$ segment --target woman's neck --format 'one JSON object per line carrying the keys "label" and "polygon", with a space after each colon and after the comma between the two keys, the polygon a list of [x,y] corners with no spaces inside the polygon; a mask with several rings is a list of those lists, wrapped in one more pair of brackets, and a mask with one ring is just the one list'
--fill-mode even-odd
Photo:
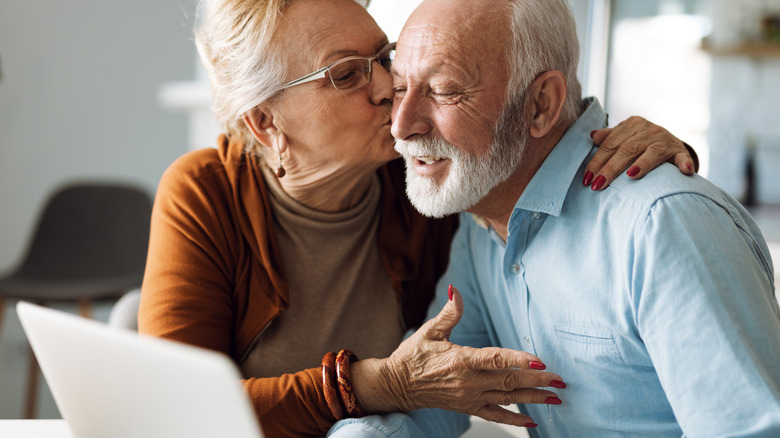
{"label": "woman's neck", "polygon": [[278,179],[281,187],[292,199],[310,208],[324,212],[333,213],[347,210],[357,205],[365,196],[371,184],[375,169],[347,170],[339,169],[332,171],[321,169],[306,172],[299,169],[289,169],[284,177]]}

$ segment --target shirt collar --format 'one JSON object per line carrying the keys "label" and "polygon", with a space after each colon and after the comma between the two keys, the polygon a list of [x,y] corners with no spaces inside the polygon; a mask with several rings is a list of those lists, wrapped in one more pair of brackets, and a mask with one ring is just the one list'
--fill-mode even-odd
{"label": "shirt collar", "polygon": [[515,205],[515,210],[519,209],[539,212],[555,216],[560,215],[565,198],[582,163],[589,154],[593,146],[590,134],[592,130],[606,127],[606,115],[602,107],[596,98],[588,98],[583,100],[583,105],[588,107],[574,124],[567,131],[550,153],[532,179]]}

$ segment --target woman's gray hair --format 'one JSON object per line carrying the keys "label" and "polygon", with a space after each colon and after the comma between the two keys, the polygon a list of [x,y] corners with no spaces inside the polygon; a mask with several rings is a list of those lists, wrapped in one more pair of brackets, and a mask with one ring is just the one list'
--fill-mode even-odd
{"label": "woman's gray hair", "polygon": [[579,55],[579,44],[576,32],[576,24],[567,0],[510,0],[510,25],[512,29],[512,41],[509,45],[507,55],[509,63],[508,103],[521,98],[527,88],[540,73],[553,70],[560,71],[567,78],[568,94],[562,112],[562,121],[568,125],[574,122],[581,113],[582,90],[577,75]]}
{"label": "woman's gray hair", "polygon": [[[286,8],[296,0],[201,0],[198,10],[198,26],[195,33],[195,40],[197,49],[210,81],[212,94],[212,109],[220,125],[232,135],[238,135],[249,150],[260,153],[261,149],[251,132],[245,125],[242,116],[260,104],[277,96],[286,76],[286,60],[272,39]],[[355,0],[366,8],[370,0]]]}

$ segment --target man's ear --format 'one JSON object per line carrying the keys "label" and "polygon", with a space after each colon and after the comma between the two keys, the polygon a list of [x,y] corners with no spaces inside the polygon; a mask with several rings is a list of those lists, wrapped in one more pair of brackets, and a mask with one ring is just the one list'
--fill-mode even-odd
{"label": "man's ear", "polygon": [[286,150],[287,146],[286,137],[276,124],[272,111],[268,107],[258,106],[243,114],[243,120],[246,125],[258,142],[264,146],[275,149],[279,155]]}
{"label": "man's ear", "polygon": [[558,124],[567,95],[568,91],[564,75],[558,71],[548,71],[538,75],[529,88],[530,106],[530,112],[531,116],[530,125],[530,134],[535,138],[541,138],[548,134]]}

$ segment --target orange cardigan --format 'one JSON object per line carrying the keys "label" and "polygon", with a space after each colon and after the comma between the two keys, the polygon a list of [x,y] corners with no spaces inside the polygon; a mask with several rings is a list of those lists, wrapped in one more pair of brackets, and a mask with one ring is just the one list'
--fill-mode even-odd
{"label": "orange cardigan", "polygon": [[[243,144],[222,135],[219,147],[192,151],[177,159],[164,174],[159,184],[152,216],[150,241],[139,316],[139,330],[144,333],[180,341],[225,353],[239,362],[257,334],[288,307],[288,286],[273,228],[273,215],[257,158],[245,152]],[[457,227],[457,216],[434,220],[423,217],[414,210],[404,194],[403,162],[398,158],[378,170],[382,186],[381,217],[377,237],[382,258],[402,305],[405,322],[410,329],[421,324],[433,295],[435,284],[447,265],[451,239]],[[270,436],[289,436],[324,435],[334,422],[325,402],[319,367],[273,378],[250,378],[245,380],[245,388],[250,396],[263,429]]]}

